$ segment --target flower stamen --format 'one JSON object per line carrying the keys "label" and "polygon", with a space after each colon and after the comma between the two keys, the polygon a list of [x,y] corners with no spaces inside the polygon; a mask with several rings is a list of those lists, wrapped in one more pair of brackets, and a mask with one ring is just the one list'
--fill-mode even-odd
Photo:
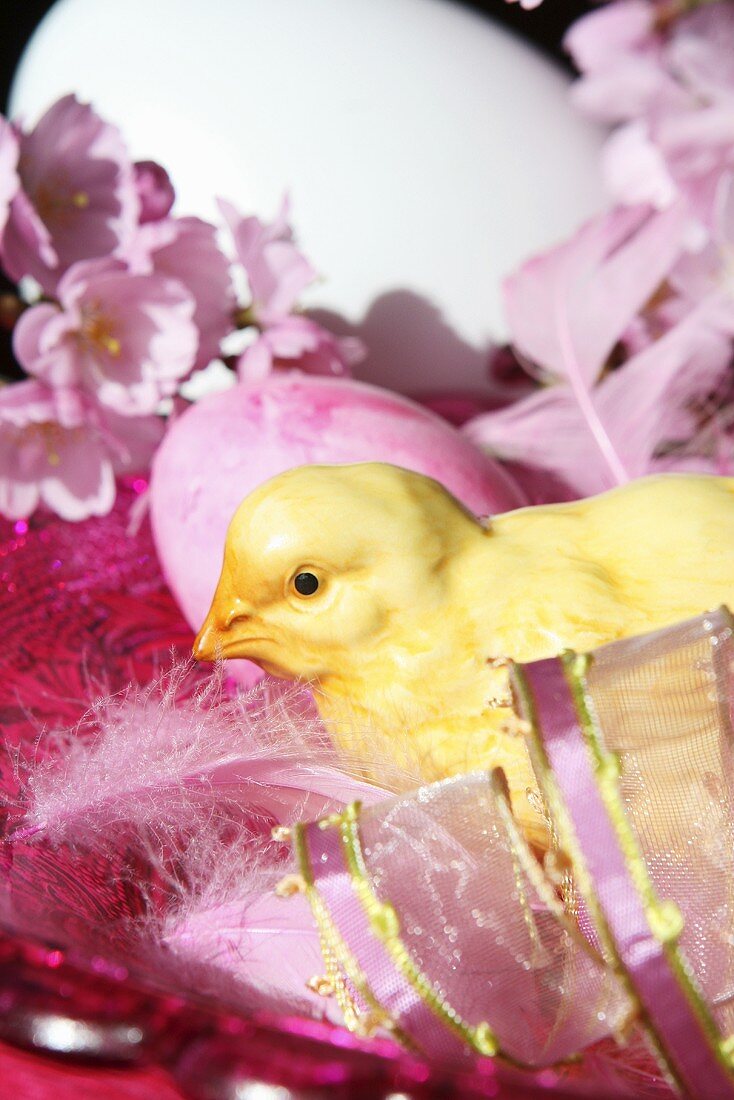
{"label": "flower stamen", "polygon": [[120,340],[115,336],[113,330],[114,322],[97,308],[91,308],[84,311],[82,323],[79,333],[80,340],[90,351],[102,351],[115,358],[120,356],[122,349]]}

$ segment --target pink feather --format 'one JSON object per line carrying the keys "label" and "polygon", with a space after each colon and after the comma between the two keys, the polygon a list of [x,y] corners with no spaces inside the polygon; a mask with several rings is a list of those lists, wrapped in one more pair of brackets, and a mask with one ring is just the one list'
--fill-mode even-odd
{"label": "pink feather", "polygon": [[180,666],[145,689],[132,684],[123,694],[98,701],[73,732],[55,736],[53,757],[32,769],[28,779],[29,797],[25,820],[16,836],[40,832],[54,842],[91,829],[97,831],[123,824],[137,828],[188,828],[202,816],[223,812],[267,824],[317,816],[356,798],[369,803],[385,795],[379,787],[356,779],[340,761],[312,707],[307,709],[303,690],[277,687],[268,681],[242,696],[227,696],[220,673],[192,692],[187,685],[187,666]]}
{"label": "pink feather", "polygon": [[506,280],[504,288],[506,312],[515,348],[543,374],[566,380],[579,392],[589,389],[598,380],[608,356],[632,320],[661,285],[682,249],[687,212],[681,203],[663,212],[652,212],[646,207],[620,207],[585,224],[571,239],[530,260]]}
{"label": "pink feather", "polygon": [[[356,799],[372,804],[388,792],[357,778],[332,747],[305,690],[266,681],[245,695],[229,696],[220,670],[200,686],[193,685],[189,666],[182,664],[145,689],[131,684],[123,694],[98,701],[73,731],[48,736],[45,762],[27,765],[24,820],[8,839],[22,849],[29,842],[40,847],[42,860],[53,859],[52,845],[73,877],[77,862],[85,888],[69,896],[67,919],[54,930],[58,942],[81,935],[79,947],[90,944],[112,958],[122,947],[125,964],[166,987],[191,989],[237,1007],[258,1007],[322,1014],[325,1006],[306,987],[307,979],[322,969],[317,932],[305,905],[283,901],[272,893],[276,882],[291,869],[288,847],[271,839],[271,825],[322,816]],[[131,917],[105,913],[103,878],[124,875],[142,900]],[[44,898],[39,895],[37,920],[45,921]],[[96,887],[89,877],[92,865],[102,877]]]}
{"label": "pink feather", "polygon": [[478,415],[463,428],[473,441],[502,458],[523,464],[530,499],[538,499],[532,483],[534,468],[557,479],[558,490],[545,488],[551,499],[596,493],[656,469],[660,451],[690,438],[696,430],[687,406],[706,399],[719,383],[730,361],[730,344],[721,320],[721,293],[710,293],[692,309],[679,302],[666,319],[667,331],[616,369],[603,374],[609,355],[671,271],[682,249],[687,220],[685,206],[680,202],[662,213],[652,213],[646,208],[619,208],[585,226],[570,240],[525,264],[506,284],[506,306],[516,349],[543,378],[553,377],[554,382],[506,408]]}
{"label": "pink feather", "polygon": [[[307,989],[309,979],[323,972],[324,965],[317,932],[306,897],[298,895],[283,899],[274,894],[275,883],[290,869],[286,866],[246,870],[241,857],[237,871],[227,886],[219,880],[210,881],[202,894],[190,892],[147,932],[148,941],[161,947],[151,959],[162,954],[180,983],[182,975],[188,975],[188,983],[198,991],[250,1009],[256,1004],[320,1016],[330,1006]],[[221,849],[216,855],[222,863]]]}
{"label": "pink feather", "polygon": [[[599,382],[592,391],[595,413],[629,477],[637,477],[659,468],[656,456],[662,445],[689,438],[694,431],[689,405],[717,388],[729,367],[731,356],[730,340],[712,325],[717,307],[717,297],[711,296],[666,333]],[[572,388],[558,384],[540,390],[509,408],[477,417],[464,428],[476,443],[517,461],[552,472],[579,495],[588,495],[607,489],[619,481],[602,451]],[[665,468],[678,468],[672,459]]]}

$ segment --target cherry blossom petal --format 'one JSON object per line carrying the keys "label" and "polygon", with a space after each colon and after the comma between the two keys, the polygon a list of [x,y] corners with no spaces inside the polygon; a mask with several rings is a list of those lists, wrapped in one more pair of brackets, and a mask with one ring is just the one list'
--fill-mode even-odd
{"label": "cherry blossom petal", "polygon": [[27,275],[31,275],[39,281],[43,280],[49,288],[54,281],[48,274],[49,270],[58,268],[58,257],[52,242],[51,235],[23,190],[18,190],[14,197],[9,210],[3,238],[3,265],[9,275],[17,281]]}
{"label": "cherry blossom petal", "polygon": [[696,91],[699,100],[714,100],[721,94],[729,94],[734,84],[734,14],[729,3],[709,3],[701,6],[675,25],[666,50],[666,64],[677,76],[681,83]]}
{"label": "cherry blossom petal", "polygon": [[149,234],[150,241],[147,266],[150,271],[176,279],[189,291],[195,302],[194,322],[198,331],[199,340],[194,369],[204,369],[219,353],[221,341],[234,327],[233,319],[236,303],[229,262],[217,243],[216,228],[199,218],[187,217],[164,223],[157,223],[161,226],[155,239]]}
{"label": "cherry blossom petal", "polygon": [[617,129],[609,138],[602,151],[602,170],[608,190],[618,203],[634,205],[649,204],[658,209],[663,209],[671,205],[679,196],[679,190],[671,175],[662,151],[652,139],[647,124],[641,120],[636,120]]}
{"label": "cherry blossom petal", "polygon": [[115,473],[139,473],[149,470],[155,452],[162,440],[166,430],[166,421],[160,416],[141,416],[131,417],[119,415],[109,408],[99,411],[98,420],[98,430],[106,446]]}
{"label": "cherry blossom petal", "polygon": [[166,218],[170,212],[175,200],[175,193],[171,179],[165,169],[154,161],[141,161],[134,164],[134,180],[140,208],[138,221],[141,225]]}
{"label": "cherry blossom petal", "polygon": [[242,380],[252,381],[263,378],[273,369],[280,366],[291,369],[296,368],[306,373],[334,376],[349,376],[352,367],[364,357],[364,348],[360,341],[354,338],[338,338],[309,318],[302,316],[291,316],[270,327],[240,356],[237,366],[238,374]]}
{"label": "cherry blossom petal", "polygon": [[74,332],[75,324],[74,319],[65,314],[58,306],[48,303],[41,303],[24,311],[16,324],[13,334],[13,348],[19,362],[29,374],[37,377],[54,386],[71,387],[82,383],[74,341],[65,339]]}
{"label": "cherry blossom petal", "polygon": [[56,304],[46,303],[41,303],[25,310],[16,323],[13,333],[13,344],[14,352],[20,363],[28,370],[33,370],[33,365],[45,354],[46,335],[50,321],[62,315]]}
{"label": "cherry blossom petal", "polygon": [[621,58],[614,68],[583,76],[573,86],[571,92],[572,102],[580,111],[599,122],[614,123],[627,121],[642,116],[658,98],[667,97],[678,99],[679,95],[673,82],[667,79],[653,58]]}
{"label": "cherry blossom petal", "polygon": [[103,515],[109,512],[115,500],[115,480],[112,462],[102,440],[92,432],[79,428],[68,430],[59,429],[55,442],[55,450],[58,460],[57,464],[50,466],[40,481],[40,500],[62,518],[69,521],[79,521],[91,515]]}
{"label": "cherry blossom petal", "polygon": [[573,23],[564,39],[564,46],[580,70],[585,72],[615,67],[620,57],[631,50],[653,46],[655,12],[647,0],[620,0],[618,2],[592,12]]}
{"label": "cherry blossom petal", "polygon": [[241,354],[237,362],[237,373],[242,382],[257,382],[268,376],[273,368],[273,356],[269,341],[263,336],[261,336]]}
{"label": "cherry blossom petal", "polygon": [[31,132],[20,134],[20,156],[18,170],[22,189],[11,206],[4,246],[4,264],[15,280],[31,274],[48,294],[54,294],[59,276],[75,262],[92,257],[107,256],[123,250],[134,234],[138,212],[138,201],[131,164],[118,129],[104,122],[91,108],[70,95],[54,103]]}
{"label": "cherry blossom petal", "polygon": [[199,337],[193,320],[194,300],[181,283],[158,274],[134,275],[107,261],[89,261],[74,265],[59,283],[61,302],[59,308],[45,303],[31,308],[21,317],[15,332],[15,352],[26,370],[51,386],[80,388],[97,401],[129,416],[153,413],[162,397],[175,393],[178,381],[192,369]]}
{"label": "cherry blossom petal", "polygon": [[0,115],[0,240],[9,215],[10,204],[19,189],[20,184],[17,168],[19,156],[19,142],[13,127]]}
{"label": "cherry blossom petal", "polygon": [[2,419],[2,408],[0,399],[0,514],[12,520],[25,518],[32,514],[40,501],[40,487],[35,478],[24,469],[23,452],[19,444],[20,434],[17,429],[11,431]]}
{"label": "cherry blossom petal", "polygon": [[284,318],[293,308],[302,291],[315,280],[316,272],[294,243],[291,229],[287,222],[288,206],[286,199],[275,221],[269,225],[254,217],[243,218],[235,207],[219,199],[219,207],[232,235],[238,260],[245,269],[252,297],[252,310],[258,324],[266,327]]}

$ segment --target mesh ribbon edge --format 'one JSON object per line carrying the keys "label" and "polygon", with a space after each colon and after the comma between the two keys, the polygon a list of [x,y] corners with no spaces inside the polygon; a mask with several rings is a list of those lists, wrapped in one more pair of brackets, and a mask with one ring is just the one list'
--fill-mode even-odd
{"label": "mesh ribbon edge", "polygon": [[[618,764],[613,755],[603,752],[598,728],[583,685],[587,658],[568,654],[513,669],[515,692],[530,728],[529,741],[532,761],[558,831],[573,864],[575,878],[589,908],[608,957],[628,991],[663,1068],[690,1097],[734,1096],[734,1082],[727,1038],[720,1036],[691,972],[676,943],[680,914],[655,896],[642,857],[625,816],[617,788]],[[610,866],[623,871],[638,906],[638,943],[646,939],[654,954],[654,965],[643,970],[634,964],[620,936],[619,914],[600,898]],[[590,838],[581,809],[586,807],[595,801],[596,836]],[[564,753],[574,752],[575,769],[564,767],[558,752],[562,740]],[[599,851],[599,828],[605,835],[604,851]]]}

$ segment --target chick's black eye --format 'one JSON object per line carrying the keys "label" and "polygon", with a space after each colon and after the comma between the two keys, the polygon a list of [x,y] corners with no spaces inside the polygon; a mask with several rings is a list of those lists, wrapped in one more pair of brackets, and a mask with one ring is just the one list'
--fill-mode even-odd
{"label": "chick's black eye", "polygon": [[296,590],[300,595],[308,596],[312,595],[318,590],[319,584],[318,578],[312,572],[301,572],[295,576],[293,584]]}

